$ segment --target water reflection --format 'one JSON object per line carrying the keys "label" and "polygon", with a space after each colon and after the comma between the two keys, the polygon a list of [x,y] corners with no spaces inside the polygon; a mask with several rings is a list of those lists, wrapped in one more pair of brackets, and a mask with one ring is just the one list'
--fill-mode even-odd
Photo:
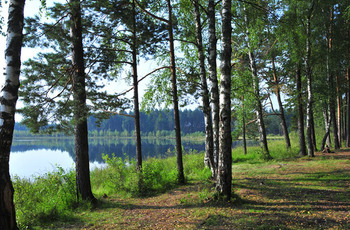
{"label": "water reflection", "polygon": [[[89,140],[89,152],[91,161],[103,162],[102,153],[110,155],[113,153],[117,156],[124,158],[126,155],[130,158],[135,158],[135,140],[130,138],[118,139],[96,138]],[[74,141],[71,139],[33,139],[29,140],[14,140],[11,151],[12,153],[43,149],[57,150],[64,152],[68,152],[70,156],[74,159]],[[144,139],[142,142],[142,153],[144,159],[151,157],[157,157],[165,155],[166,152],[173,152],[175,144],[175,140],[171,139]],[[203,141],[183,141],[183,144],[185,151],[189,151],[190,149],[194,149],[198,151],[203,151],[205,147]]]}
{"label": "water reflection", "polygon": [[[57,164],[65,169],[74,168],[74,161],[75,157],[74,150],[74,141],[71,139],[61,139],[37,138],[39,139],[14,140],[11,150],[10,169],[11,175],[17,175],[21,177],[30,177],[33,175],[39,175],[54,170]],[[90,168],[99,167],[103,166],[104,162],[102,158],[102,154],[112,155],[112,153],[119,157],[125,158],[126,156],[130,158],[135,158],[135,150],[136,148],[134,139],[130,138],[120,139],[96,138],[89,141]],[[174,153],[175,140],[161,139],[144,139],[142,142],[142,150],[143,158],[146,159],[150,157],[164,157],[175,154]],[[183,145],[186,152],[192,149],[199,151],[203,151],[205,147],[202,141],[193,142],[183,141]]]}
{"label": "water reflection", "polygon": [[73,159],[69,156],[68,152],[64,152],[59,150],[43,149],[37,149],[35,150],[34,149],[30,150],[17,152],[12,152],[10,156],[10,171],[11,175],[16,175],[22,178],[26,177],[37,176],[41,175],[48,172],[55,170],[56,166],[58,165],[65,169],[69,169],[74,167],[74,163]]}
{"label": "water reflection", "polygon": [[[75,157],[74,150],[74,143],[73,139],[37,138],[39,139],[15,139],[12,146],[10,164],[10,171],[11,175],[15,174],[21,177],[29,177],[32,175],[40,175],[46,172],[52,171],[58,165],[66,169],[74,168],[74,161]],[[89,140],[90,168],[99,167],[103,166],[104,162],[102,158],[102,153],[111,156],[113,152],[116,156],[124,158],[126,157],[135,158],[135,140],[131,138],[118,139],[106,138],[95,138]],[[144,159],[152,157],[166,157],[174,155],[175,139],[142,139],[142,154]],[[185,152],[189,152],[191,150],[204,151],[205,145],[203,141],[189,141],[183,140],[182,142]],[[241,141],[235,141],[232,146],[234,148],[242,145]],[[247,145],[256,145],[257,141],[250,141]]]}

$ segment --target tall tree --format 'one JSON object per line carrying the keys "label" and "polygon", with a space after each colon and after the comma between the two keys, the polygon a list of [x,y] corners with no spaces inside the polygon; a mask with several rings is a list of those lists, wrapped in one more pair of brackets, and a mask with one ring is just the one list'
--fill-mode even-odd
{"label": "tall tree", "polygon": [[205,148],[206,149],[204,161],[206,165],[210,167],[212,171],[212,176],[215,177],[216,167],[214,163],[213,142],[213,128],[212,124],[211,111],[209,99],[209,94],[208,90],[206,73],[205,66],[205,58],[203,46],[202,29],[199,0],[193,0],[192,3],[194,7],[194,12],[196,24],[196,36],[198,53],[198,57],[200,65],[200,69],[201,89],[203,110],[205,122],[205,131],[206,135]]}
{"label": "tall tree", "polygon": [[1,90],[0,99],[0,179],[0,225],[2,229],[10,230],[17,229],[15,209],[13,199],[14,191],[9,172],[9,163],[15,120],[16,103],[18,98],[18,89],[20,85],[19,79],[21,66],[21,53],[23,33],[24,10],[25,0],[11,0],[9,4],[7,30],[7,38],[5,54],[6,65],[5,84]]}
{"label": "tall tree", "polygon": [[138,87],[138,82],[137,61],[137,34],[136,7],[135,0],[133,0],[132,3],[133,20],[132,45],[132,64],[133,72],[134,104],[134,117],[135,121],[136,149],[136,156],[137,168],[139,171],[142,167],[142,160],[141,139],[140,118],[139,104]]}
{"label": "tall tree", "polygon": [[289,135],[287,124],[286,122],[284,109],[281,97],[280,80],[277,74],[275,63],[275,58],[273,55],[271,59],[272,65],[273,77],[275,85],[275,93],[279,107],[279,112],[280,112],[279,116],[281,121],[282,128],[285,140],[287,149],[290,149],[291,145]]}
{"label": "tall tree", "polygon": [[[142,163],[141,134],[140,125],[139,86],[139,82],[150,74],[145,75],[140,80],[138,72],[139,59],[143,58],[147,59],[149,55],[156,53],[158,46],[164,39],[164,25],[159,25],[146,14],[141,14],[134,0],[124,0],[104,1],[92,1],[91,4],[95,11],[101,14],[95,17],[99,24],[94,26],[101,28],[101,32],[104,32],[103,36],[105,36],[99,49],[104,53],[100,56],[109,56],[108,53],[112,53],[111,58],[103,60],[104,64],[110,66],[110,70],[116,72],[122,70],[128,70],[131,66],[132,84],[133,86],[118,95],[123,95],[132,90],[133,90],[133,99],[134,121],[136,148],[136,159],[137,169],[142,169]],[[126,115],[115,111],[120,108],[110,108],[114,110],[108,112]],[[109,20],[100,20],[101,15]],[[145,2],[140,3],[145,5]]]}
{"label": "tall tree", "polygon": [[305,156],[307,155],[306,150],[305,138],[304,127],[304,116],[303,101],[302,94],[303,96],[302,89],[301,70],[301,64],[300,62],[297,66],[296,73],[296,88],[297,100],[296,104],[297,110],[296,108],[297,114],[298,131],[299,145],[299,156]]}
{"label": "tall tree", "polygon": [[185,183],[185,179],[183,169],[183,162],[182,151],[181,136],[180,121],[178,101],[177,84],[176,73],[175,54],[174,41],[173,28],[172,9],[171,0],[167,0],[168,10],[168,19],[169,41],[170,52],[171,72],[172,91],[173,103],[174,114],[175,128],[176,146],[177,158],[178,180],[178,181],[181,185]]}
{"label": "tall tree", "polygon": [[231,148],[232,144],[231,129],[231,56],[232,52],[231,41],[231,31],[232,33],[231,19],[232,15],[231,10],[231,0],[222,0],[222,45],[221,68],[220,97],[222,99],[220,102],[220,137],[219,150],[218,167],[216,184],[216,188],[220,196],[224,196],[230,201],[232,190],[231,192],[232,178],[232,152]]}
{"label": "tall tree", "polygon": [[[40,23],[39,17],[25,19],[27,23],[26,28],[30,32],[26,37],[26,45],[33,47],[51,48],[39,53],[33,58],[25,62],[26,67],[24,71],[26,78],[23,82],[23,86],[21,93],[25,106],[21,111],[24,117],[22,122],[34,132],[44,132],[63,131],[74,134],[75,144],[75,152],[77,197],[94,202],[95,198],[91,191],[89,164],[88,133],[87,118],[92,110],[93,106],[87,106],[87,98],[89,98],[91,105],[98,104],[103,104],[106,100],[109,104],[113,104],[116,100],[113,94],[112,96],[97,91],[102,88],[96,83],[101,80],[100,72],[95,72],[88,75],[85,73],[86,69],[91,69],[96,60],[89,61],[84,50],[83,40],[87,31],[89,27],[87,24],[82,25],[82,9],[80,1],[72,0],[66,4],[57,3],[52,7],[47,9],[53,19],[60,19],[55,23]],[[95,75],[96,79],[90,77]],[[91,53],[87,55],[91,58]],[[107,69],[100,65],[103,69]]]}
{"label": "tall tree", "polygon": [[332,6],[330,11],[329,28],[327,35],[327,50],[326,61],[328,80],[329,85],[330,89],[330,97],[329,101],[330,111],[330,118],[332,126],[334,147],[335,149],[339,149],[340,147],[338,132],[338,128],[336,114],[336,88],[334,76],[333,72],[331,68],[332,48],[333,34],[333,30],[332,26],[333,22],[333,6]]}
{"label": "tall tree", "polygon": [[267,140],[267,138],[265,126],[263,115],[263,108],[261,99],[260,88],[260,82],[258,74],[258,70],[256,62],[256,57],[254,51],[254,47],[252,47],[250,34],[250,23],[248,17],[248,10],[247,10],[245,5],[243,6],[244,10],[244,19],[246,28],[245,29],[246,44],[248,49],[248,53],[251,73],[252,75],[254,92],[256,100],[256,114],[259,131],[260,140],[260,144],[262,148],[262,153],[264,158],[266,159],[270,159],[272,158],[269,152]]}
{"label": "tall tree", "polygon": [[305,114],[304,109],[304,100],[305,90],[303,77],[306,76],[301,72],[304,72],[304,67],[302,61],[305,55],[305,45],[306,41],[305,34],[304,10],[307,5],[302,5],[298,2],[292,0],[288,1],[283,1],[284,7],[283,5],[284,12],[279,22],[277,30],[278,36],[278,40],[286,54],[286,59],[281,64],[288,74],[290,71],[289,80],[292,83],[289,87],[292,93],[288,95],[294,105],[297,121],[299,145],[299,156],[306,156],[307,154],[306,150],[304,118]]}
{"label": "tall tree", "polygon": [[176,145],[177,161],[177,166],[178,174],[177,176],[179,184],[185,184],[185,179],[183,165],[182,147],[181,140],[181,129],[180,125],[179,104],[177,84],[176,64],[175,55],[174,35],[173,28],[174,30],[173,18],[173,12],[172,14],[173,9],[172,5],[171,0],[166,0],[168,19],[163,18],[156,15],[146,10],[142,7],[137,0],[136,3],[142,10],[142,11],[159,21],[166,23],[168,31],[169,50],[170,58],[171,83],[171,92],[173,107],[174,116]]}
{"label": "tall tree", "polygon": [[312,79],[311,58],[311,48],[312,50],[311,43],[311,20],[314,8],[315,3],[312,0],[311,4],[308,9],[306,23],[306,52],[305,63],[307,82],[307,93],[308,97],[307,104],[307,109],[306,113],[307,117],[307,142],[308,156],[313,158],[314,154],[314,145],[313,130],[314,130],[313,123],[314,125],[313,116],[313,110],[312,103],[313,105],[312,83]]}
{"label": "tall tree", "polygon": [[207,17],[208,15],[208,26],[209,40],[208,53],[209,79],[211,83],[211,94],[210,92],[211,98],[212,114],[213,128],[213,149],[214,161],[217,169],[218,162],[219,142],[219,94],[217,74],[217,49],[216,26],[216,19],[215,0],[208,0]]}
{"label": "tall tree", "polygon": [[75,148],[76,178],[77,188],[83,200],[95,201],[95,198],[92,193],[91,188],[90,178],[89,161],[88,140],[87,114],[85,83],[85,74],[84,57],[81,17],[81,8],[79,0],[70,0],[70,4],[71,8],[70,15],[71,24],[70,25],[72,62],[73,70],[73,91],[74,107],[73,105],[75,128],[74,126]]}

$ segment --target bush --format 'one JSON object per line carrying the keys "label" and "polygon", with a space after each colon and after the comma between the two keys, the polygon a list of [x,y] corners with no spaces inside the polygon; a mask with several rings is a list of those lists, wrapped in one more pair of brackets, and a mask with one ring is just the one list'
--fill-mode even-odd
{"label": "bush", "polygon": [[129,160],[128,156],[123,159],[112,154],[111,159],[108,155],[104,155],[103,158],[107,164],[107,167],[103,169],[95,169],[92,173],[92,180],[94,191],[100,195],[105,193],[109,195],[118,193],[116,194],[123,196],[133,196],[135,197],[152,195],[156,193],[163,192],[172,187],[176,182],[177,171],[173,164],[171,159],[163,159],[151,158],[144,162],[143,165],[142,172],[138,172],[136,169],[136,164],[135,160]]}
{"label": "bush", "polygon": [[93,187],[95,193],[99,195],[105,194],[109,195],[117,193],[126,196],[130,194],[134,195],[137,191],[137,183],[139,175],[136,170],[136,162],[132,159],[131,162],[127,156],[124,160],[120,157],[116,157],[114,153],[113,153],[111,158],[107,155],[103,154],[102,159],[107,163],[107,167],[100,169],[96,169],[91,172],[91,180]]}
{"label": "bush", "polygon": [[67,220],[72,212],[77,206],[77,202],[75,184],[75,175],[74,171],[65,172],[63,168],[57,167],[56,171],[36,177],[32,181],[29,179],[21,179],[18,177],[14,177],[13,184],[15,190],[14,201],[16,208],[17,221],[19,228],[26,228],[39,223],[51,222],[55,220]]}
{"label": "bush", "polygon": [[[138,172],[136,169],[136,162],[126,157],[123,159],[112,154],[111,159],[108,155],[104,155],[103,158],[107,164],[107,167],[102,169],[95,169],[92,173],[92,181],[94,192],[101,196],[105,194],[109,195],[116,194],[123,196],[131,196],[135,197],[155,195],[166,191],[177,186],[177,170],[176,157],[158,158],[150,158],[143,162],[142,172]],[[184,173],[188,180],[206,180],[211,177],[211,173],[210,169],[204,167],[204,163],[203,160],[204,154],[199,154],[195,151],[190,154],[184,154]]]}

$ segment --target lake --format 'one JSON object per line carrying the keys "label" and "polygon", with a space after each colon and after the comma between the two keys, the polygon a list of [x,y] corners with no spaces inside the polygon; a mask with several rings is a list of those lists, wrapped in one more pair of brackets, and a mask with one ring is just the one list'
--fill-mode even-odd
{"label": "lake", "polygon": [[[74,161],[75,157],[73,136],[71,139],[65,139],[59,138],[55,139],[49,138],[15,139],[13,141],[10,158],[10,172],[11,176],[17,175],[22,178],[29,178],[33,176],[37,176],[54,170],[58,166],[68,170],[74,168]],[[120,138],[116,139],[102,138],[89,139],[90,168],[101,167],[105,165],[101,154],[107,154],[111,157],[113,152],[116,156],[124,158],[127,156],[130,158],[135,158],[135,154],[136,148],[134,139],[130,138]],[[142,151],[143,159],[154,157],[165,157],[174,155],[175,139],[159,139],[142,139]],[[186,153],[191,150],[203,151],[205,146],[203,141],[191,141],[181,140]]]}
{"label": "lake", "polygon": [[[75,168],[74,162],[75,158],[73,137],[69,139],[61,138],[50,138],[14,139],[12,145],[10,159],[10,172],[11,176],[17,175],[22,178],[30,178],[33,176],[38,176],[56,169],[56,166],[59,166],[66,170]],[[112,156],[113,152],[116,156],[124,158],[126,157],[135,158],[136,147],[134,138],[110,138],[95,138],[89,139],[90,170],[96,167],[104,167],[105,165],[101,155],[106,154]],[[148,139],[144,138],[142,141],[142,151],[143,159],[154,157],[166,157],[175,155],[174,149],[175,143],[175,139],[164,139],[160,138],[154,139]],[[204,141],[190,141],[183,139],[182,144],[186,153],[192,150],[199,152],[205,150],[205,146]],[[236,141],[232,143],[232,148],[242,145],[241,141]],[[249,141],[247,145],[257,145],[257,141]]]}

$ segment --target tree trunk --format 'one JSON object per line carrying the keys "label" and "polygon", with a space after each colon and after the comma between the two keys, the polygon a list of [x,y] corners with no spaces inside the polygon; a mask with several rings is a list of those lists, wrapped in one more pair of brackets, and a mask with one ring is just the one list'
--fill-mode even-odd
{"label": "tree trunk", "polygon": [[339,143],[338,130],[338,126],[336,116],[336,110],[335,106],[336,100],[336,89],[334,77],[331,69],[330,62],[332,50],[332,31],[333,11],[333,7],[331,7],[330,23],[329,30],[328,41],[327,48],[328,46],[327,53],[326,62],[327,72],[330,90],[330,116],[332,121],[333,139],[334,143],[334,147],[335,149],[339,149],[340,147]]}
{"label": "tree trunk", "polygon": [[301,156],[305,156],[307,155],[306,150],[305,140],[304,129],[304,118],[302,94],[301,79],[301,75],[300,64],[298,64],[296,74],[296,78],[297,98],[297,106],[298,126],[299,146],[299,155]]}
{"label": "tree trunk", "polygon": [[[350,147],[350,66],[350,46],[348,43],[348,54],[347,58],[348,58],[347,62],[348,66],[346,71],[347,87],[347,114],[346,131],[346,137],[347,135],[346,142],[346,147]],[[350,40],[350,31],[349,29],[347,34],[348,40]]]}
{"label": "tree trunk", "polygon": [[345,147],[347,147],[347,138],[348,140],[347,136],[348,136],[347,130],[348,122],[347,118],[348,114],[348,97],[349,95],[347,91],[347,87],[346,85],[345,94],[344,92],[345,97],[343,109],[343,139],[345,142]]}
{"label": "tree trunk", "polygon": [[350,147],[350,68],[347,68],[347,99],[347,121],[346,130],[347,136],[346,143],[346,147]]}
{"label": "tree trunk", "polygon": [[311,18],[314,6],[314,2],[313,0],[311,4],[312,4],[307,17],[306,40],[306,54],[305,63],[307,82],[307,91],[308,95],[307,106],[307,142],[308,156],[310,157],[314,157],[313,135],[313,112],[312,105],[313,101],[312,88],[312,75],[310,63],[311,53]]}
{"label": "tree trunk", "polygon": [[220,98],[222,99],[220,103],[220,125],[219,129],[220,137],[219,148],[218,171],[217,175],[216,188],[220,196],[226,196],[226,200],[230,200],[231,196],[232,176],[232,153],[231,118],[231,55],[232,51],[231,44],[231,0],[222,0],[222,55],[220,91]]}
{"label": "tree trunk", "polygon": [[7,39],[5,54],[6,66],[6,73],[4,74],[5,84],[1,90],[0,99],[0,223],[1,229],[12,230],[17,229],[15,207],[13,201],[14,191],[9,171],[9,163],[15,120],[16,103],[18,98],[19,79],[21,64],[21,53],[23,34],[24,14],[23,16],[25,0],[9,0],[8,18]]}
{"label": "tree trunk", "polygon": [[213,149],[214,161],[217,169],[218,160],[219,144],[219,95],[217,75],[217,63],[216,65],[217,57],[217,49],[216,45],[217,45],[216,31],[215,10],[215,4],[214,0],[208,0],[208,10],[209,44],[208,50],[209,54],[208,59],[209,73],[209,77],[211,84],[211,101],[212,109],[213,131]]}
{"label": "tree trunk", "polygon": [[[325,134],[322,140],[321,146],[320,150],[323,151],[328,138],[329,138],[330,130],[330,126],[331,120],[329,120],[329,117],[327,113],[327,109],[326,108],[323,110],[323,114],[325,122]],[[330,147],[329,143],[327,143],[327,146]]]}
{"label": "tree trunk", "polygon": [[94,202],[95,198],[92,193],[91,189],[89,165],[88,137],[87,116],[86,96],[85,85],[85,72],[83,52],[82,35],[81,15],[80,0],[70,0],[71,12],[71,42],[72,64],[75,69],[73,79],[73,87],[74,113],[75,129],[75,152],[76,176],[77,190],[83,200],[88,200]]}
{"label": "tree trunk", "polygon": [[282,129],[284,134],[286,145],[287,149],[290,149],[291,145],[289,136],[288,129],[286,122],[283,105],[282,102],[280,92],[279,78],[277,77],[277,73],[276,71],[274,57],[272,57],[272,63],[273,73],[275,85],[275,93],[277,97],[277,101],[279,106],[280,115],[279,116],[281,120]]}
{"label": "tree trunk", "polygon": [[136,35],[137,37],[136,30],[136,14],[135,1],[132,2],[133,12],[133,41],[132,46],[133,66],[132,64],[133,70],[133,76],[134,98],[134,111],[135,119],[136,151],[136,158],[137,170],[141,170],[142,168],[142,158],[141,143],[141,139],[140,118],[139,106],[138,89],[138,83],[137,62],[137,52]]}
{"label": "tree trunk", "polygon": [[246,135],[246,128],[245,115],[244,100],[244,96],[242,96],[242,108],[243,112],[242,119],[242,137],[243,145],[244,153],[246,156],[247,152],[247,148]]}
{"label": "tree trunk", "polygon": [[342,128],[341,123],[342,121],[341,116],[342,118],[341,105],[341,101],[339,85],[339,78],[340,77],[336,76],[336,90],[337,96],[336,94],[337,102],[337,124],[338,134],[339,144],[339,148],[341,147],[342,137]]}
{"label": "tree trunk", "polygon": [[311,113],[311,117],[312,125],[311,123],[312,137],[312,142],[314,150],[315,151],[319,151],[317,150],[316,139],[315,129],[314,118],[313,113]]}
{"label": "tree trunk", "polygon": [[202,36],[202,27],[200,15],[199,4],[198,0],[193,1],[194,8],[194,12],[196,24],[196,34],[197,40],[198,56],[200,64],[200,73],[201,85],[202,101],[204,117],[205,127],[205,134],[206,138],[205,145],[205,153],[204,162],[206,166],[210,167],[212,173],[212,177],[215,178],[215,174],[216,168],[214,163],[213,148],[213,128],[212,124],[210,104],[209,99],[209,95],[205,67],[205,59],[203,47]]}
{"label": "tree trunk", "polygon": [[172,92],[173,102],[174,114],[175,130],[176,144],[177,160],[178,178],[178,182],[179,184],[183,184],[185,183],[185,179],[183,169],[182,149],[181,138],[180,121],[178,105],[178,101],[176,77],[175,53],[174,46],[173,31],[172,14],[172,10],[171,1],[167,0],[169,17],[168,21],[169,39],[170,52],[171,66],[171,70]]}
{"label": "tree trunk", "polygon": [[269,152],[267,141],[266,131],[263,116],[263,109],[261,101],[260,93],[259,78],[257,72],[256,62],[254,52],[253,54],[252,48],[250,44],[249,31],[248,32],[249,25],[248,18],[247,14],[245,14],[244,19],[245,19],[246,27],[246,40],[248,48],[248,51],[250,63],[250,69],[252,74],[253,82],[254,93],[256,98],[256,113],[260,139],[260,143],[262,150],[262,154],[264,159],[270,159],[272,158]]}

